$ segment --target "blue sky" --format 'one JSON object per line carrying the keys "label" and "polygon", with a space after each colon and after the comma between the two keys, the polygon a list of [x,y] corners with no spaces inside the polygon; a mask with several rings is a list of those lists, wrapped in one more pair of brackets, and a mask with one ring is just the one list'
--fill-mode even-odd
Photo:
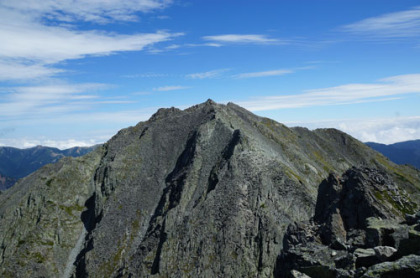
{"label": "blue sky", "polygon": [[220,103],[235,102],[259,115],[272,118],[289,126],[305,126],[310,128],[329,127],[338,128],[361,140],[389,143],[420,138],[420,2],[408,0],[334,0],[236,1],[202,0],[198,1],[156,0],[43,0],[0,1],[0,144],[23,148],[41,144],[63,148],[79,145],[84,146],[105,142],[120,129],[148,119],[159,108],[173,106],[183,108],[202,102],[210,98]]}

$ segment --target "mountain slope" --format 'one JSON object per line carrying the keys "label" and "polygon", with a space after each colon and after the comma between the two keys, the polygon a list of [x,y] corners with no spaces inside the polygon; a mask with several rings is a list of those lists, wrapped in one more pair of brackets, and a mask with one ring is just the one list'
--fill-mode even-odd
{"label": "mountain slope", "polygon": [[[160,110],[147,121],[121,131],[102,147],[81,158],[66,158],[56,164],[45,167],[21,181],[10,190],[0,196],[0,264],[0,276],[7,277],[17,273],[21,277],[45,276],[82,277],[272,277],[287,226],[292,222],[308,220],[314,213],[318,187],[331,171],[343,172],[354,165],[363,165],[373,168],[380,168],[394,178],[396,184],[411,194],[414,201],[419,202],[420,174],[414,169],[396,165],[355,139],[337,130],[325,129],[312,132],[303,128],[290,129],[272,120],[258,117],[234,104],[221,105],[210,101],[182,111],[174,108]],[[396,207],[397,218],[403,213]]]}
{"label": "mountain slope", "polygon": [[48,163],[54,163],[66,156],[78,157],[88,153],[93,150],[97,146],[89,147],[76,147],[64,150],[60,150],[56,148],[37,146],[36,147],[25,149],[19,149],[11,147],[0,147],[0,171],[1,175],[10,181],[8,182],[0,183],[0,189],[6,189],[12,186],[15,182],[17,180],[24,177],[37,170]]}
{"label": "mountain slope", "polygon": [[370,147],[386,156],[395,163],[400,164],[410,164],[420,170],[420,140],[414,140],[412,141],[406,141],[388,145],[370,142],[366,143]]}

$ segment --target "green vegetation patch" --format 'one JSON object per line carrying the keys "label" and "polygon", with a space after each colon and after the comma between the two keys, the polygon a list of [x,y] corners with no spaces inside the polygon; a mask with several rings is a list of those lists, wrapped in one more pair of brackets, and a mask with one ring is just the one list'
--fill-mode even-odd
{"label": "green vegetation patch", "polygon": [[414,203],[410,201],[407,195],[408,201],[402,204],[394,200],[388,191],[375,191],[374,194],[377,199],[382,202],[387,202],[392,205],[392,206],[399,214],[403,216],[406,214],[412,214],[416,212],[417,207],[415,203]]}

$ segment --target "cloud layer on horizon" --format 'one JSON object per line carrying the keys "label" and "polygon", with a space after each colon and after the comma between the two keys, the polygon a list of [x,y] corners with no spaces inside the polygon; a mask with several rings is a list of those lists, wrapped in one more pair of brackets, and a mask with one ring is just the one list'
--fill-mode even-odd
{"label": "cloud layer on horizon", "polygon": [[362,142],[377,142],[385,144],[391,144],[404,141],[415,140],[420,138],[420,116],[413,117],[405,117],[383,118],[359,119],[339,119],[310,122],[295,122],[285,123],[289,126],[303,126],[311,129],[322,128],[336,128],[351,135]]}

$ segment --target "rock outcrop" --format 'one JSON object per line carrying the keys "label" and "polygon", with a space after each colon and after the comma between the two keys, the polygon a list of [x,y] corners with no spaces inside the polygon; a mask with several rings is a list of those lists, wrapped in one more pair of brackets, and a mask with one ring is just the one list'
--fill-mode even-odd
{"label": "rock outcrop", "polygon": [[[172,108],[160,110],[147,121],[121,131],[105,144],[86,156],[78,158],[66,158],[53,165],[49,165],[22,180],[0,196],[0,277],[116,277],[271,277],[289,267],[278,267],[277,258],[283,249],[289,251],[292,245],[289,241],[291,230],[300,231],[299,224],[288,229],[289,224],[309,220],[313,215],[330,223],[339,223],[338,228],[319,227],[326,237],[321,239],[316,231],[305,227],[322,243],[332,241],[336,235],[343,240],[332,243],[342,247],[335,252],[344,254],[351,238],[354,246],[371,249],[377,246],[364,247],[367,238],[376,238],[366,233],[350,233],[363,230],[362,220],[352,218],[347,209],[339,204],[317,204],[318,187],[331,171],[344,172],[353,166],[363,166],[387,172],[384,184],[379,184],[376,191],[365,192],[362,184],[355,197],[364,198],[372,193],[379,204],[372,203],[359,213],[359,217],[386,217],[395,223],[402,220],[404,209],[411,210],[417,205],[406,200],[408,194],[414,202],[419,202],[420,175],[416,169],[396,165],[355,139],[337,130],[325,129],[310,131],[304,128],[290,128],[269,119],[258,117],[234,104],[222,105],[210,101],[184,110]],[[337,196],[347,203],[353,202],[338,185],[339,180],[332,177],[328,179],[337,182],[337,189],[324,188],[332,201]],[[401,237],[395,253],[400,252],[406,230],[397,230]],[[379,258],[387,257],[393,250],[378,250]],[[388,191],[388,179],[394,181],[392,191]],[[325,256],[331,257],[329,247],[325,244]],[[348,180],[358,180],[357,171],[354,176],[349,175]],[[381,233],[376,240],[385,240]],[[401,262],[401,267],[406,266],[408,262]]]}
{"label": "rock outcrop", "polygon": [[277,271],[277,277],[296,277],[296,271],[314,278],[329,277],[420,277],[420,211],[413,215],[417,208],[405,191],[400,189],[385,172],[367,168],[352,168],[339,177],[332,174],[320,184],[315,214],[310,221],[294,223],[290,225],[284,238],[284,247],[278,259]]}

